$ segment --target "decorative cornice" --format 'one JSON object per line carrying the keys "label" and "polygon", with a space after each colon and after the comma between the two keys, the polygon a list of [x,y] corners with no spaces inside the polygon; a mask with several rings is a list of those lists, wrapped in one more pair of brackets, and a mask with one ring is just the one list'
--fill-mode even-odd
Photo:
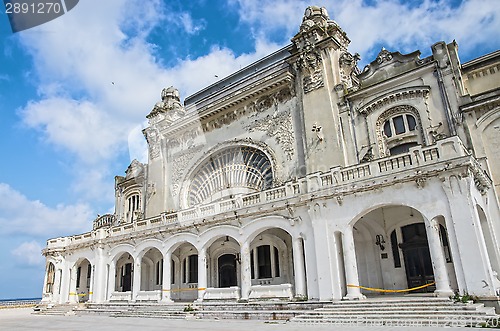
{"label": "decorative cornice", "polygon": [[392,104],[403,100],[407,100],[419,98],[426,98],[430,91],[430,86],[411,86],[389,92],[371,100],[368,102],[357,111],[362,114],[367,115],[376,110],[381,108],[386,107]]}

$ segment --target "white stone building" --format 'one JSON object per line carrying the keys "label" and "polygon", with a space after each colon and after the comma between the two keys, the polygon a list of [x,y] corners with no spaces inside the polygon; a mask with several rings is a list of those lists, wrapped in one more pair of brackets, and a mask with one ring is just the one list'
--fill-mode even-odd
{"label": "white stone building", "polygon": [[162,91],[160,100],[147,116],[150,125],[143,130],[149,146],[149,163],[131,162],[125,177],[116,176],[116,213],[98,217],[89,233],[49,240],[43,252],[48,264],[42,300],[53,303],[127,301],[256,300],[266,298],[324,300],[359,299],[379,293],[361,289],[356,285],[381,289],[406,289],[431,284],[418,291],[448,296],[455,292],[474,294],[484,300],[498,301],[500,262],[500,217],[498,196],[500,189],[500,50],[461,65],[455,43],[438,42],[432,46],[432,55],[421,59],[418,51],[405,55],[383,49],[375,60],[360,71],[357,66],[359,56],[348,52],[349,39],[344,31],[329,18],[324,8],[308,7],[293,43],[180,102],[179,92],[171,87]]}

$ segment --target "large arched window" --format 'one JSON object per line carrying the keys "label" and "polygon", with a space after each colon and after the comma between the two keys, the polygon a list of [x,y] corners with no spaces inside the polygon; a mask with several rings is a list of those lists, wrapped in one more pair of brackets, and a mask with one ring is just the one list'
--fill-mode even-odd
{"label": "large arched window", "polygon": [[249,193],[264,190],[272,186],[273,178],[273,171],[270,159],[264,152],[256,148],[247,146],[233,146],[214,153],[199,166],[192,177],[188,190],[188,203],[191,207],[201,203],[212,202],[239,193]]}
{"label": "large arched window", "polygon": [[128,223],[135,221],[137,218],[137,214],[140,210],[140,195],[137,193],[135,193],[128,196],[127,200],[126,219]]}
{"label": "large arched window", "polygon": [[380,145],[381,156],[390,155],[394,155],[408,152],[410,148],[415,146],[421,143],[421,127],[418,112],[414,107],[405,105],[403,106],[399,106],[389,109],[380,116],[377,122],[377,127],[380,139],[379,143]]}

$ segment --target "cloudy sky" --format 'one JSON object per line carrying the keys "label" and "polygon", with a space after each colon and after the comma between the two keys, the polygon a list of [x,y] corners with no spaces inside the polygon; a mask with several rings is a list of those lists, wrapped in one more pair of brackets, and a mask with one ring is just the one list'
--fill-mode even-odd
{"label": "cloudy sky", "polygon": [[[12,32],[3,6],[0,14],[0,149],[2,158],[0,170],[0,299],[13,298],[41,297],[45,264],[40,252],[48,238],[63,236],[90,231],[95,215],[113,211],[114,175],[122,175],[133,157],[144,161],[144,140],[140,130],[145,126],[145,117],[160,98],[161,88],[175,85],[183,98],[227,75],[286,45],[298,30],[304,10],[311,2],[299,0],[105,0],[80,0],[79,4],[68,13],[46,24],[18,33]],[[326,7],[332,19],[338,22],[352,40],[350,50],[362,54],[361,66],[372,61],[382,47],[407,53],[419,49],[423,57],[430,55],[430,46],[437,41],[458,42],[462,62],[499,49],[500,7],[497,0],[317,0],[314,4]]]}

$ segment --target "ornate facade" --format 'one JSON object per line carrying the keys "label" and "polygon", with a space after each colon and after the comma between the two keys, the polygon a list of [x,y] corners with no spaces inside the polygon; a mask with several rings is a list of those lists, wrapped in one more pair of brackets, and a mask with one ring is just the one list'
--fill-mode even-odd
{"label": "ornate facade", "polygon": [[422,59],[418,51],[405,55],[383,49],[374,61],[361,70],[356,66],[360,55],[348,53],[349,38],[322,7],[308,7],[292,44],[181,101],[178,91],[173,86],[162,91],[160,100],[147,116],[150,125],[143,131],[149,147],[149,163],[132,162],[124,176],[115,177],[116,213],[97,217],[89,233],[49,240],[43,252],[48,262],[42,300],[53,303],[128,301],[258,300],[262,299],[313,300],[363,299],[369,292],[358,288],[404,289],[425,286],[418,291],[447,296],[459,290],[486,300],[498,301],[500,263],[499,238],[500,150],[495,142],[500,141],[500,51],[460,64],[456,43],[438,42],[432,46],[432,55]]}

